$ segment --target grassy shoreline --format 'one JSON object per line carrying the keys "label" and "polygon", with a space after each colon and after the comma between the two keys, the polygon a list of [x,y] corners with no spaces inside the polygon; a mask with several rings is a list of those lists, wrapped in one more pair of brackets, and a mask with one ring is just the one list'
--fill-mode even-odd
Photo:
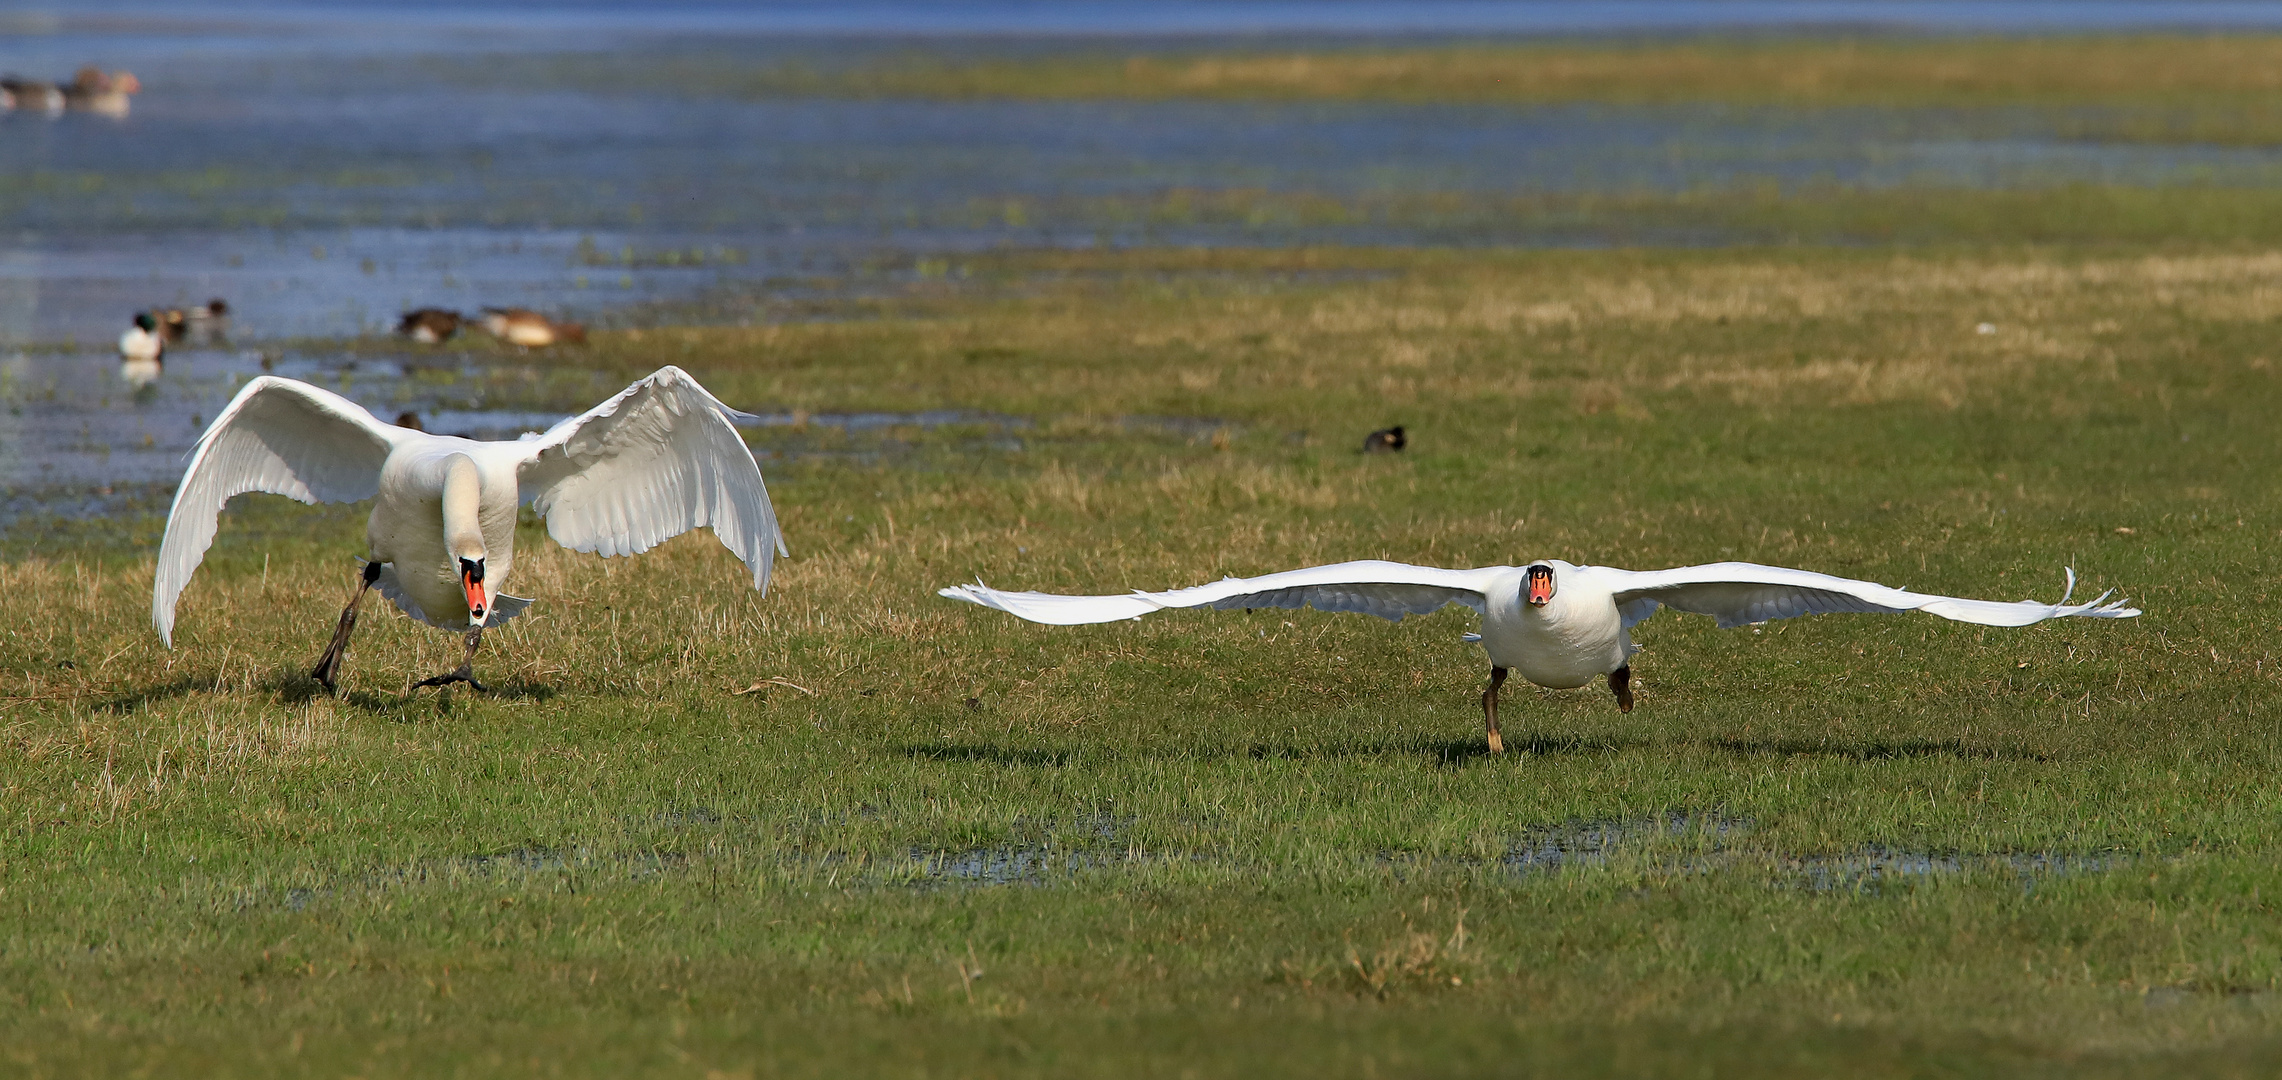
{"label": "grassy shoreline", "polygon": [[1261,50],[1075,44],[1063,51],[919,49],[884,55],[858,53],[832,63],[756,63],[694,50],[661,57],[602,54],[486,57],[481,64],[431,62],[438,78],[473,86],[547,86],[607,93],[663,93],[757,99],[811,97],[959,100],[1368,102],[1534,106],[1582,103],[1805,108],[2056,109],[2077,137],[2160,143],[2270,144],[2282,137],[2282,36],[2149,34],[2040,37],[1712,37],[1673,41],[1533,41],[1417,46],[1373,44]]}

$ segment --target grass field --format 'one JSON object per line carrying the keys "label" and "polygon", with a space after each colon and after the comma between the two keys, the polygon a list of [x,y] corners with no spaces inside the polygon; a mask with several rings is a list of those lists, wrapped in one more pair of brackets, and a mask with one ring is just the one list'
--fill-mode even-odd
{"label": "grass field", "polygon": [[[756,432],[793,553],[763,600],[707,535],[627,561],[564,554],[527,525],[511,589],[540,600],[479,658],[494,696],[402,692],[456,657],[455,640],[369,608],[337,701],[301,680],[351,583],[364,511],[245,499],[184,599],[173,652],[148,627],[149,556],[160,522],[19,531],[1,568],[0,1057],[17,1074],[798,1076],[1253,1075],[2262,1075],[2282,1059],[2282,848],[2265,549],[2282,529],[2276,494],[2282,255],[1993,249],[1951,254],[1829,250],[1503,254],[1324,250],[991,256],[872,319],[606,334],[567,371],[496,355],[496,395],[576,407],[667,361],[744,407],[976,411],[970,423],[852,435],[821,428]],[[1670,613],[1641,628],[1642,707],[1622,716],[1601,692],[1509,694],[1507,756],[1480,752],[1481,660],[1462,610],[1398,624],[1311,612],[1176,614],[1094,628],[1042,628],[933,597],[944,583],[1116,592],[1365,556],[1464,566],[1550,556],[1643,568],[1738,557],[1989,598],[2056,597],[2063,565],[2147,608],[2141,620],[1992,630],[1924,618],[1822,617],[1728,632]],[[1400,457],[1357,454],[1364,431],[1400,421],[1415,443]]]}

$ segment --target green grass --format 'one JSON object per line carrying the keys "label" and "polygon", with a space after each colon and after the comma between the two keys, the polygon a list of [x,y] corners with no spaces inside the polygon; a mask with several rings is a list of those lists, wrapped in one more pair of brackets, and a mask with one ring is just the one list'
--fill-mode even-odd
{"label": "green grass", "polygon": [[[1000,254],[974,264],[986,287],[925,289],[873,320],[603,334],[584,355],[608,383],[673,361],[742,407],[987,410],[1028,426],[757,434],[794,553],[763,600],[703,535],[627,561],[564,554],[528,524],[511,586],[540,603],[484,648],[493,697],[401,692],[456,658],[456,640],[369,609],[338,701],[301,680],[351,582],[362,511],[247,500],[184,597],[172,653],[148,629],[148,516],[113,533],[59,533],[1,565],[0,1051],[18,1072],[410,1075],[1634,1075],[2264,1075],[2282,1055],[2282,881],[2267,548],[2275,536],[2282,256],[2252,251],[2121,253],[2017,249],[1945,254],[1815,250],[1506,254],[1364,251]],[[2145,606],[2141,620],[1992,630],[1918,618],[1818,617],[1733,632],[1669,613],[1642,628],[1642,707],[1622,716],[1601,692],[1511,694],[1505,757],[1479,753],[1481,660],[1459,611],[1398,624],[1311,612],[1176,614],[1102,628],[1042,628],[933,597],[948,582],[1106,592],[1368,556],[1465,566],[1549,556],[1643,567],[1740,557],[2002,600],[2056,594],[2062,565]],[[1593,822],[1630,827],[1606,859],[1517,874],[1501,858]],[[1860,875],[1875,852],[1928,852],[1955,871]],[[1404,456],[1356,454],[1363,432],[1400,421],[1414,436]],[[1008,884],[956,877],[1033,855]],[[2067,874],[2009,856],[2071,856]],[[538,396],[588,393],[567,375]]]}

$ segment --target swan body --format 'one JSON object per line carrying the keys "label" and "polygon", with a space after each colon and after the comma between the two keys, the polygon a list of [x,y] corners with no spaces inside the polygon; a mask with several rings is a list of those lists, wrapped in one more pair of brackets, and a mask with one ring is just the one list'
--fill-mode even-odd
{"label": "swan body", "polygon": [[[784,546],[758,464],[731,424],[747,415],[728,408],[678,368],[667,366],[591,410],[514,441],[477,441],[384,423],[351,401],[315,386],[269,375],[249,381],[201,437],[178,491],[158,557],[152,608],[154,626],[170,646],[176,602],[214,538],[219,510],[235,494],[260,490],[309,503],[375,500],[367,531],[368,561],[360,587],[314,676],[329,686],[365,587],[376,588],[408,616],[441,629],[467,632],[470,659],[481,630],[519,616],[531,602],[502,592],[512,569],[517,507],[527,500],[545,519],[550,537],[567,548],[610,556],[636,554],[690,529],[706,525],[749,568],[754,589],[765,592],[773,559]],[[472,683],[465,663],[457,676]]]}
{"label": "swan body", "polygon": [[[1734,561],[1645,572],[1544,560],[1526,565],[1456,570],[1380,561],[1357,561],[1221,582],[1168,592],[1089,596],[1000,591],[978,583],[941,589],[939,595],[1003,611],[1034,622],[1070,626],[1130,619],[1171,608],[1297,608],[1372,614],[1393,621],[1460,603],[1482,614],[1481,632],[1466,639],[1482,643],[1493,668],[1483,702],[1490,746],[1502,750],[1496,717],[1497,689],[1510,670],[1548,689],[1571,689],[1605,676],[1622,709],[1631,710],[1630,659],[1638,650],[1628,632],[1660,607],[1712,616],[1724,628],[1808,614],[1922,612],[1957,621],[2010,628],[2062,617],[2129,618],[2142,613],[2103,594],[2087,604],[1988,601],[1924,594],[1802,570]],[[2074,587],[2073,570],[2067,572],[2068,592]]]}

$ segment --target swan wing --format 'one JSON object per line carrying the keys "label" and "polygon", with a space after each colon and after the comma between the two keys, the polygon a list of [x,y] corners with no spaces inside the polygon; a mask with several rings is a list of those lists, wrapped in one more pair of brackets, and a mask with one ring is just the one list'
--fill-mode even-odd
{"label": "swan wing", "polygon": [[2072,569],[2066,572],[2067,589],[2059,603],[1990,601],[1925,594],[1802,570],[1739,562],[1724,562],[1656,571],[1631,571],[1605,567],[1580,568],[1611,590],[1627,629],[1652,614],[1659,605],[1713,617],[1725,628],[1809,614],[1925,612],[1951,620],[1993,626],[2023,626],[2059,617],[2129,618],[2142,613],[2119,600],[2108,602],[2108,592],[2086,604],[2068,605],[2075,581]]}
{"label": "swan wing", "polygon": [[755,589],[765,592],[774,556],[786,551],[758,463],[732,423],[750,417],[723,404],[681,369],[668,365],[585,413],[558,423],[545,433],[497,446],[517,456],[521,493],[545,519],[550,536],[566,548],[609,556],[637,554],[695,527],[710,526],[718,540],[750,568]]}
{"label": "swan wing", "polygon": [[1380,561],[1355,561],[1246,578],[1231,577],[1215,583],[1166,592],[1095,596],[1000,591],[980,584],[952,586],[938,591],[940,595],[1004,611],[1035,623],[1074,625],[1133,619],[1166,608],[1210,607],[1216,609],[1314,607],[1323,611],[1364,613],[1395,621],[1412,614],[1428,614],[1454,602],[1482,611],[1491,582],[1508,567],[1455,570]]}
{"label": "swan wing", "polygon": [[157,558],[152,611],[154,626],[170,646],[175,604],[215,537],[220,509],[232,496],[248,492],[272,493],[307,503],[358,501],[376,496],[383,463],[398,442],[418,434],[383,423],[349,399],[306,383],[263,375],[247,383],[201,436],[177,491]]}

